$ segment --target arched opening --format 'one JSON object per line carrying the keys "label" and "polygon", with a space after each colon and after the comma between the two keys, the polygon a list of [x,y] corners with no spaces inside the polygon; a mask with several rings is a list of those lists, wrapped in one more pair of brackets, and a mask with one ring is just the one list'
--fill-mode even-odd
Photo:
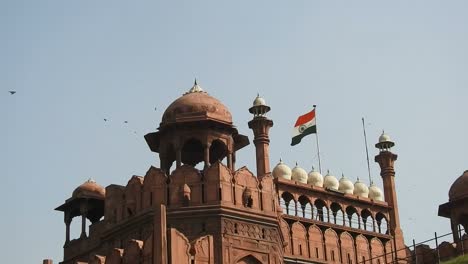
{"label": "arched opening", "polygon": [[357,211],[353,206],[349,206],[346,208],[346,212],[348,220],[349,227],[355,228],[359,228],[360,224],[358,214],[357,215]]}
{"label": "arched opening", "polygon": [[185,164],[190,165],[194,167],[200,162],[203,161],[204,153],[204,149],[202,144],[199,140],[192,138],[184,142],[184,144],[181,153],[181,162]]}
{"label": "arched opening", "polygon": [[300,206],[300,214],[297,214],[300,216],[306,218],[311,219],[312,212],[311,211],[311,203],[309,199],[306,196],[302,195],[301,195],[298,200],[298,202]]}
{"label": "arched opening", "polygon": [[376,219],[378,232],[383,234],[387,234],[388,228],[388,222],[384,214],[380,212],[376,214]]}
{"label": "arched opening", "polygon": [[216,162],[218,161],[222,161],[227,155],[227,147],[222,140],[214,140],[211,144],[209,154],[210,155],[209,160],[211,164]]}
{"label": "arched opening", "polygon": [[328,222],[329,220],[328,213],[328,209],[325,202],[323,200],[319,199],[317,199],[314,204],[317,209],[317,214],[315,215],[315,219],[324,222]]}
{"label": "arched opening", "polygon": [[362,225],[363,229],[366,230],[371,231],[375,231],[374,222],[374,220],[371,213],[368,209],[364,209],[361,213]]}
{"label": "arched opening", "polygon": [[296,206],[294,198],[289,192],[283,192],[282,196],[281,197],[285,204],[285,213],[288,215],[296,215],[295,210],[296,210]]}
{"label": "arched opening", "polygon": [[333,217],[333,223],[336,224],[343,224],[344,226],[344,214],[341,205],[337,203],[333,202],[330,207]]}
{"label": "arched opening", "polygon": [[262,262],[261,262],[256,258],[251,255],[247,255],[249,256],[244,257],[237,261],[237,264],[262,264]]}

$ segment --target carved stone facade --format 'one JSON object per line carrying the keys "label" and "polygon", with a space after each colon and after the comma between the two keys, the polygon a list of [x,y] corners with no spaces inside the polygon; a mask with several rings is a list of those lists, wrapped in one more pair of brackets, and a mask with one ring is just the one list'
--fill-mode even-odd
{"label": "carved stone facade", "polygon": [[[125,264],[130,263],[244,264],[261,263],[276,264],[293,263],[391,263],[398,257],[398,263],[405,263],[400,255],[392,253],[395,247],[401,246],[395,231],[399,226],[395,197],[390,195],[392,202],[374,200],[280,178],[274,178],[270,172],[269,147],[269,130],[274,123],[265,116],[270,108],[257,98],[250,110],[255,116],[248,126],[253,130],[256,150],[257,176],[246,167],[236,168],[235,164],[237,151],[249,144],[248,137],[239,134],[226,107],[195,84],[190,91],[172,103],[164,114],[158,131],[144,136],[151,150],[159,154],[161,168],[150,167],[145,176],[132,176],[125,186],[112,184],[104,188],[90,181],[62,205],[56,209],[64,212],[67,231],[64,247],[64,264],[87,263]],[[82,236],[71,240],[69,229],[72,218],[82,216]],[[385,167],[382,177],[394,177],[394,170]],[[385,194],[394,188],[393,181],[389,181]],[[90,219],[92,223],[86,233],[85,219]],[[386,157],[381,153],[378,157],[384,162]],[[203,164],[203,170],[197,167],[198,162]]]}

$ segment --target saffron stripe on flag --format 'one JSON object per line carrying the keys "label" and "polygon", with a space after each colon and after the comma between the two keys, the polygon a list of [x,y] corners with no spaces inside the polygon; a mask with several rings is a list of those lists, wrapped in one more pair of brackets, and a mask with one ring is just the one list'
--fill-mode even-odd
{"label": "saffron stripe on flag", "polygon": [[296,127],[302,124],[306,123],[315,118],[315,109],[310,112],[299,117],[296,122],[295,124],[295,128]]}

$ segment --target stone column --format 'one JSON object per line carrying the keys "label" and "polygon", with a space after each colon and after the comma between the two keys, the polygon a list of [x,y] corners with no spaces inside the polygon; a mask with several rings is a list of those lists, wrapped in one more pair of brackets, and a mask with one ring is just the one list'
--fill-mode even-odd
{"label": "stone column", "polygon": [[204,167],[205,169],[209,167],[210,166],[211,166],[209,158],[210,156],[210,148],[211,144],[208,143],[204,145],[204,164],[205,162]]}
{"label": "stone column", "polygon": [[232,157],[233,155],[230,151],[227,156],[227,167],[232,171],[234,171],[232,165]]}
{"label": "stone column", "polygon": [[65,217],[64,221],[66,226],[66,231],[65,244],[69,243],[70,241],[70,224],[71,226],[72,219],[69,215],[69,213],[65,213]]}
{"label": "stone column", "polygon": [[249,121],[248,125],[253,131],[254,135],[254,139],[253,141],[255,145],[256,151],[257,178],[261,178],[270,172],[269,146],[270,141],[269,136],[269,130],[273,125],[273,121],[266,118],[262,116],[256,116],[253,120]]}
{"label": "stone column", "polygon": [[403,232],[400,226],[399,212],[396,192],[395,185],[395,176],[394,163],[397,159],[397,155],[393,153],[386,149],[381,149],[379,154],[375,156],[375,160],[380,166],[381,170],[380,174],[383,180],[384,194],[385,200],[392,209],[389,213],[389,218],[387,224],[390,235],[392,235],[394,239],[395,253],[395,259],[406,259],[406,251],[401,249],[405,248],[404,240],[403,236]]}
{"label": "stone column", "polygon": [[80,238],[85,238],[87,237],[86,232],[86,224],[87,210],[87,206],[86,202],[82,202],[80,206],[80,211],[82,218],[82,222],[81,233]]}
{"label": "stone column", "polygon": [[232,153],[232,171],[235,171],[236,155],[236,153],[234,150]]}

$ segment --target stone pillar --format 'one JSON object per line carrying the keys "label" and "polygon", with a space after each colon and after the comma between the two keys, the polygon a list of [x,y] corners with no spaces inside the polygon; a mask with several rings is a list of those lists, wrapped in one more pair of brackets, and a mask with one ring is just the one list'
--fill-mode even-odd
{"label": "stone pillar", "polygon": [[402,259],[406,258],[406,250],[398,250],[405,248],[403,234],[400,224],[398,205],[396,192],[395,185],[395,176],[394,163],[397,159],[397,155],[392,153],[387,149],[383,150],[381,149],[379,154],[375,157],[375,161],[380,165],[381,170],[380,174],[383,180],[384,194],[385,200],[392,209],[389,213],[389,218],[388,224],[390,233],[394,239],[394,245],[396,249],[395,257],[398,259]]}
{"label": "stone pillar", "polygon": [[253,130],[254,135],[254,139],[253,141],[255,145],[256,151],[257,178],[261,178],[270,172],[269,146],[270,141],[269,138],[269,130],[273,125],[273,121],[268,119],[263,116],[255,116],[253,120],[248,123],[249,127]]}
{"label": "stone pillar", "polygon": [[232,166],[232,162],[233,158],[232,157],[233,155],[230,151],[227,156],[227,166],[231,171],[235,171],[234,170]]}
{"label": "stone pillar", "polygon": [[204,167],[205,169],[211,166],[209,156],[210,158],[210,148],[211,144],[208,143],[204,145]]}
{"label": "stone pillar", "polygon": [[168,166],[168,162],[169,163],[167,158],[165,154],[161,153],[159,154],[160,160],[160,167],[162,171],[163,171],[168,175],[169,175],[169,171],[170,167]]}
{"label": "stone pillar", "polygon": [[236,155],[236,153],[234,150],[232,153],[232,171],[235,171]]}
{"label": "stone pillar", "polygon": [[68,213],[65,213],[65,220],[64,220],[66,227],[66,231],[65,244],[68,244],[70,241],[70,227],[72,220],[71,216],[70,218]]}
{"label": "stone pillar", "polygon": [[455,243],[459,244],[460,240],[459,234],[458,225],[454,220],[455,219],[451,218],[451,228],[453,236],[453,239]]}
{"label": "stone pillar", "polygon": [[82,202],[80,206],[80,211],[82,218],[82,222],[81,233],[80,238],[85,238],[87,237],[86,232],[86,224],[87,210],[87,206],[86,202]]}

